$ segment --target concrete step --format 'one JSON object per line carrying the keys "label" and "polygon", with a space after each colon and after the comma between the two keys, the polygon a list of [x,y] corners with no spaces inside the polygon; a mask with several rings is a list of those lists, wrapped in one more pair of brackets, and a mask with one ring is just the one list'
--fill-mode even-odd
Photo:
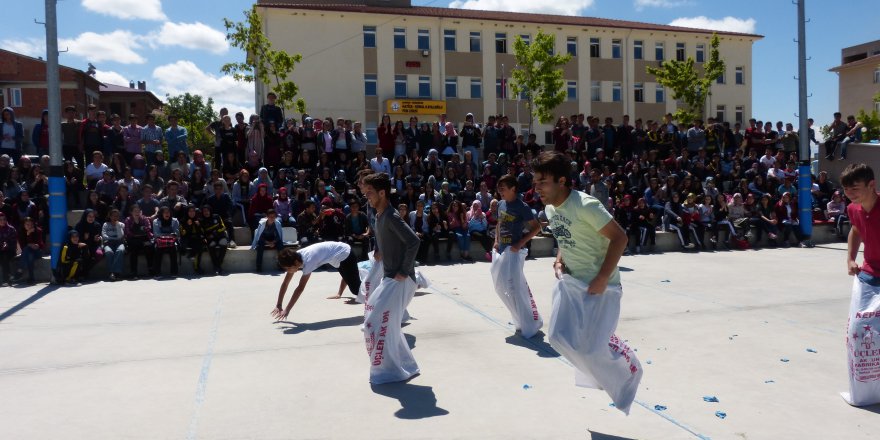
{"label": "concrete step", "polygon": [[[238,247],[227,251],[223,266],[225,272],[255,272],[256,251],[250,250],[250,239],[242,241],[236,240]],[[657,231],[654,252],[658,253],[683,251],[675,233]],[[554,239],[548,236],[539,236],[534,238],[530,244],[530,257],[553,257]],[[840,242],[830,225],[814,225],[812,241],[816,244]],[[35,278],[40,282],[50,281],[50,257],[44,257],[35,265]],[[276,250],[267,250],[264,254],[264,270],[269,271],[276,270]],[[108,275],[106,265],[104,260],[93,268],[91,275],[93,279],[105,279]],[[473,259],[482,262],[485,251],[479,242],[472,241],[470,251]],[[179,267],[180,276],[193,275],[193,263],[184,256]],[[204,271],[209,273],[213,271],[208,254],[203,253],[201,266]],[[139,265],[139,273],[143,276],[147,270],[147,263],[142,256]],[[453,262],[459,261],[457,246],[454,242],[451,250]],[[169,262],[167,256],[162,263],[162,273],[169,274]],[[434,264],[433,247],[428,253],[428,257],[424,264]],[[441,262],[445,262],[445,248],[441,245]],[[355,245],[353,250],[357,255],[361,255],[360,245]],[[236,235],[242,229],[250,236],[250,231],[246,228],[236,228]],[[768,242],[766,237],[757,245],[766,246]],[[125,265],[126,274],[128,274],[128,259],[126,256]],[[289,231],[285,231],[285,242],[288,236]],[[17,269],[17,261],[12,267]],[[752,246],[756,244],[752,238]],[[724,248],[719,245],[719,250]]]}

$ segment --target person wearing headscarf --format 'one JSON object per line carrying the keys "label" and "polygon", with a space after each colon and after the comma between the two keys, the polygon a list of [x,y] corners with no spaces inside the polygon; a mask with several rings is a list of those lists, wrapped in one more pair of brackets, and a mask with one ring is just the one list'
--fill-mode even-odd
{"label": "person wearing headscarf", "polygon": [[225,223],[221,216],[213,213],[211,206],[206,204],[201,209],[201,225],[211,261],[213,270],[216,275],[221,275],[223,272],[222,266],[226,253],[227,246],[229,242],[229,234]]}
{"label": "person wearing headscarf", "polygon": [[9,224],[6,214],[0,213],[0,272],[0,287],[10,286],[12,277],[11,264],[16,257],[18,240],[18,234],[15,227]]}
{"label": "person wearing headscarf", "polygon": [[482,209],[482,203],[478,200],[473,200],[471,207],[466,216],[468,233],[472,239],[478,240],[484,248],[487,261],[491,261],[491,254],[493,243],[493,239],[488,232],[488,220]]}
{"label": "person wearing headscarf", "polygon": [[445,127],[445,133],[442,135],[440,148],[441,150],[440,154],[441,158],[444,162],[448,162],[450,160],[451,156],[457,154],[458,150],[459,137],[452,122],[446,122]]}
{"label": "person wearing headscarf", "polygon": [[103,258],[102,224],[97,221],[96,212],[92,209],[85,209],[80,220],[74,228],[79,234],[79,240],[86,245],[87,255],[83,256],[82,272],[83,278],[88,278],[91,268],[99,261]]}
{"label": "person wearing headscarf", "polygon": [[169,254],[171,276],[175,278],[178,274],[178,251],[177,247],[179,243],[180,231],[180,224],[177,218],[173,217],[171,213],[171,209],[167,206],[162,206],[159,211],[158,217],[153,221],[153,237],[155,249],[153,271],[157,276],[161,274],[161,269],[162,255]]}
{"label": "person wearing headscarf", "polygon": [[81,242],[79,234],[75,229],[68,232],[68,238],[61,250],[59,261],[56,271],[56,280],[59,284],[72,283],[79,283],[86,277],[84,269],[88,263],[89,260],[87,244]]}
{"label": "person wearing headscarf", "polygon": [[257,191],[250,200],[248,208],[248,221],[252,230],[255,230],[260,220],[265,217],[268,210],[273,208],[273,201],[268,191],[268,187],[266,183],[262,183],[257,186]]}

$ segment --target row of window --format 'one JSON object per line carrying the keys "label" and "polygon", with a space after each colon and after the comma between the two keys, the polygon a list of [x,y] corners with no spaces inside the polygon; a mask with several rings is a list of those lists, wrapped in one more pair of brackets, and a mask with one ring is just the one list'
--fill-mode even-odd
{"label": "row of window", "polygon": [[15,108],[22,107],[22,92],[21,88],[9,88],[8,104],[7,102],[7,98],[4,93],[5,89],[0,88],[0,103],[7,103],[3,106],[8,105]]}
{"label": "row of window", "polygon": [[[457,52],[457,30],[447,29],[443,31],[443,47],[445,51]],[[377,43],[376,26],[363,26],[364,47],[375,48]],[[406,36],[406,28],[393,28],[393,41],[394,49],[407,49]],[[482,52],[481,31],[470,31],[468,38],[468,51],[473,52]],[[430,29],[417,29],[417,50],[430,50]],[[508,53],[507,32],[495,32],[495,53]],[[590,40],[589,53],[591,58],[601,58],[601,39],[593,36]],[[622,58],[622,39],[611,39],[611,58]],[[633,40],[633,59],[644,59],[644,40]],[[566,44],[566,51],[573,56],[578,56],[578,48],[577,37],[567,37]],[[696,44],[695,61],[701,63],[705,61],[706,53],[706,47],[704,43]],[[655,60],[660,61],[665,60],[665,42],[655,42]],[[678,42],[675,49],[675,58],[683,62],[686,58],[686,43]],[[521,34],[520,37],[528,44],[531,38],[529,34]]]}
{"label": "row of window", "polygon": [[[394,96],[398,98],[409,97],[408,82],[406,75],[395,75],[394,84]],[[450,99],[459,98],[458,77],[446,77],[444,84],[445,98]],[[422,98],[431,98],[431,81],[429,76],[418,76],[417,97]],[[378,96],[377,74],[365,74],[365,96]],[[481,78],[470,78],[470,99],[483,99],[482,82]],[[598,102],[603,101],[601,83],[600,81],[591,81],[591,101]],[[567,100],[575,102],[578,98],[578,89],[576,81],[566,81]],[[610,102],[620,102],[622,98],[622,82],[612,82]],[[496,82],[496,97],[503,99],[509,99],[506,81],[499,78]],[[633,90],[634,102],[645,102],[645,88],[643,83],[636,83]],[[665,103],[665,89],[658,83],[655,87],[655,103]],[[524,91],[518,99],[526,99]]]}
{"label": "row of window", "polygon": [[[741,105],[737,105],[739,106],[735,106],[734,120],[733,122],[741,124],[744,124],[745,107]],[[715,120],[721,122],[727,121],[726,116],[726,105],[717,105],[716,108]]]}

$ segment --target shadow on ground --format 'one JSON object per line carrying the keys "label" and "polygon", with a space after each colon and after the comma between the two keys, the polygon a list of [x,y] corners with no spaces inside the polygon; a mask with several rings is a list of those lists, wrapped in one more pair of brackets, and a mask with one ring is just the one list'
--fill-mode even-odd
{"label": "shadow on ground", "polygon": [[354,317],[331,319],[333,320],[320,321],[312,323],[297,323],[282,321],[293,325],[293,327],[282,327],[284,334],[296,334],[308,331],[315,331],[328,329],[338,327],[354,326],[363,324],[364,320],[363,316],[352,316]]}
{"label": "shadow on ground", "polygon": [[589,440],[635,440],[629,437],[623,437],[612,435],[602,433],[594,431],[588,431],[590,435]]}
{"label": "shadow on ground", "polygon": [[539,357],[550,358],[560,357],[560,354],[552,348],[549,343],[545,341],[545,334],[539,331],[538,333],[531,338],[525,338],[519,333],[507,337],[505,341],[509,344],[529,349],[535,351]]}
{"label": "shadow on ground", "polygon": [[437,399],[432,387],[411,384],[409,383],[400,382],[388,384],[371,385],[372,391],[377,394],[396,399],[400,402],[401,408],[393,414],[398,418],[412,420],[448,415],[448,411],[437,406]]}
{"label": "shadow on ground", "polygon": [[0,316],[0,322],[8,318],[37,301],[46,295],[60,288],[58,285],[50,284],[42,288],[26,299],[2,313]]}

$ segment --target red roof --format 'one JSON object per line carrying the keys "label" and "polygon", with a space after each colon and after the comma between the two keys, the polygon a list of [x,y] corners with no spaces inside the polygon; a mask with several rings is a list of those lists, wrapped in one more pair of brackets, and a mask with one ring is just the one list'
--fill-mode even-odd
{"label": "red roof", "polygon": [[349,5],[341,4],[304,4],[294,0],[259,0],[257,5],[266,7],[326,11],[352,12],[410,16],[417,16],[459,19],[482,20],[547,24],[576,26],[633,29],[656,31],[695,33],[710,33],[715,32],[720,35],[737,36],[752,38],[764,38],[760,35],[700,29],[630,21],[589,17],[493,11],[432,7],[376,7],[353,4]]}

